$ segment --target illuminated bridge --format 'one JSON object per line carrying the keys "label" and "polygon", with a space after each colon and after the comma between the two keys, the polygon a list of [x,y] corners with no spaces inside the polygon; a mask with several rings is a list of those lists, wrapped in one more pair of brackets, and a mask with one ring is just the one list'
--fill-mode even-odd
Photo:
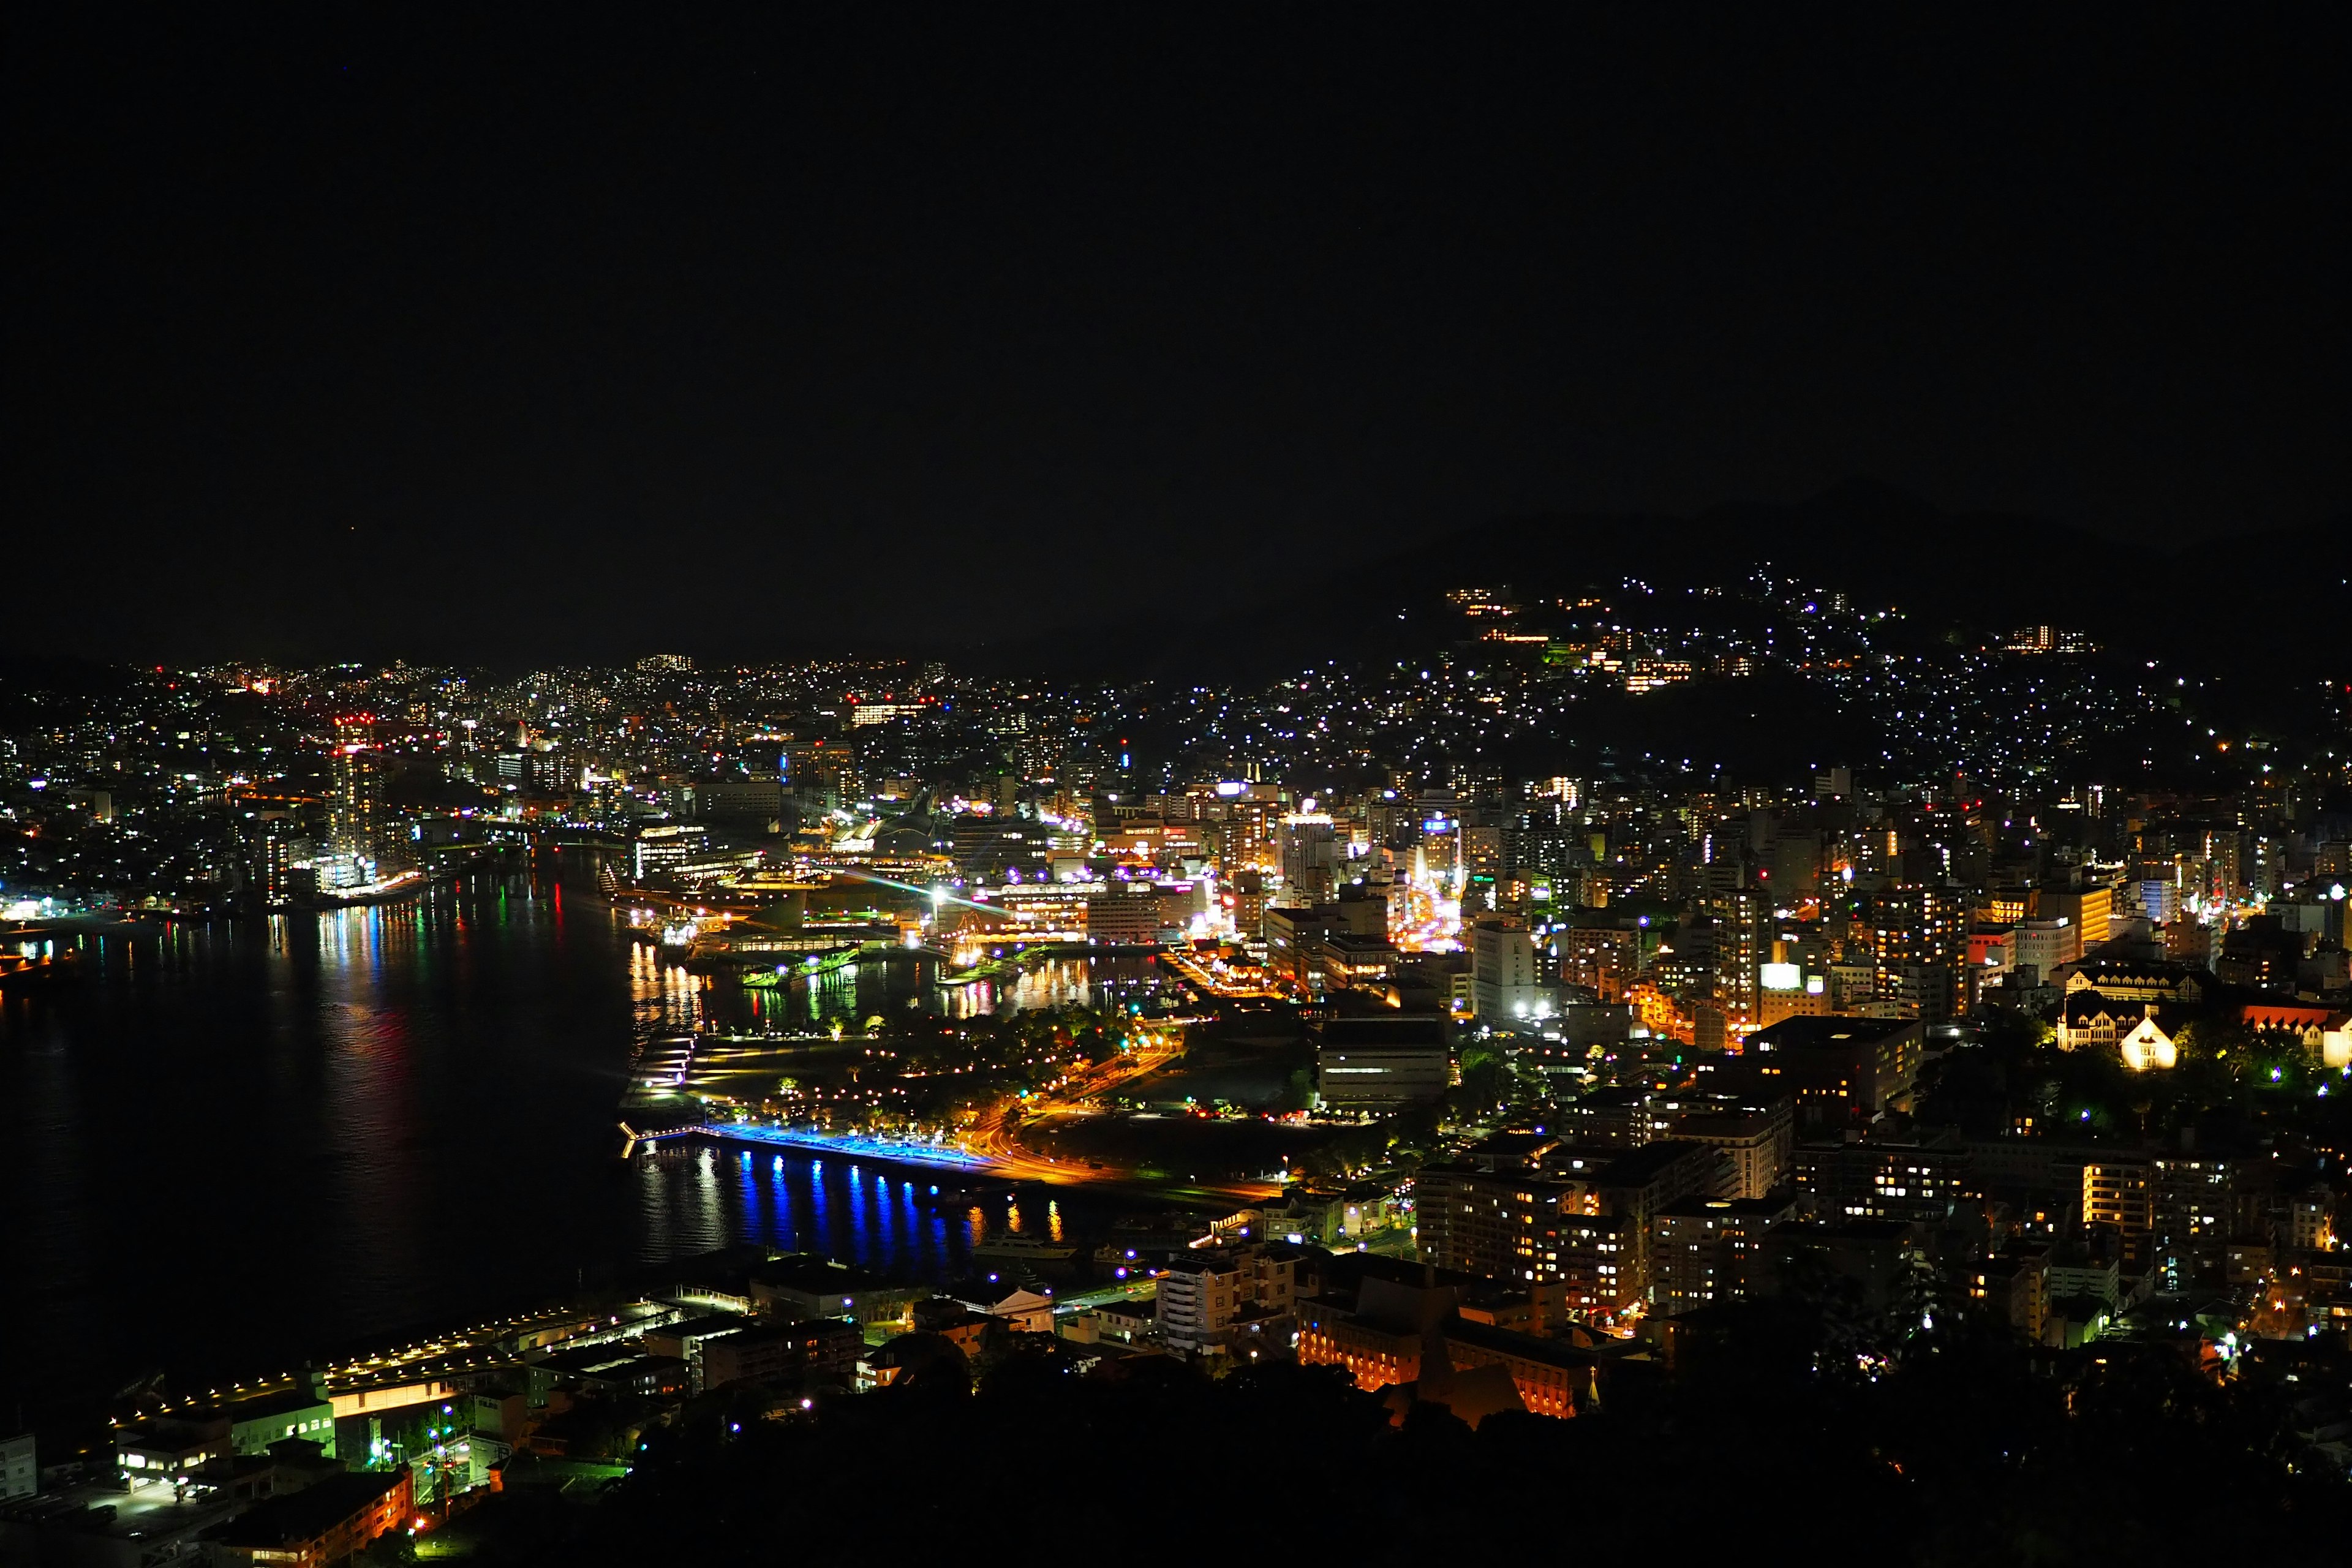
{"label": "illuminated bridge", "polygon": [[991,1158],[953,1147],[843,1133],[828,1133],[752,1123],[709,1122],[684,1130],[688,1136],[699,1136],[720,1142],[772,1147],[818,1155],[830,1154],[916,1165],[973,1171],[991,1170],[997,1164]]}

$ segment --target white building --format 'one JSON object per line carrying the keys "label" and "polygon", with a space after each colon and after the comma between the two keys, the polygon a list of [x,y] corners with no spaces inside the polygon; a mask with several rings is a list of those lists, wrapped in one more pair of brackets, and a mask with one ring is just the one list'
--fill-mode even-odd
{"label": "white building", "polygon": [[2041,984],[2053,984],[2053,972],[2062,965],[2078,962],[2082,955],[2081,930],[2064,916],[2051,920],[2033,920],[2020,924],[2013,930],[2013,965],[2033,967]]}
{"label": "white building", "polygon": [[38,1490],[38,1477],[34,1436],[29,1433],[0,1441],[0,1500],[33,1497]]}
{"label": "white building", "polygon": [[1548,1016],[1551,1010],[1549,992],[1538,983],[1535,948],[1525,922],[1509,917],[1493,916],[1479,919],[1471,929],[1473,966],[1473,1001],[1478,1021],[1499,1029],[1516,1027],[1523,1021]]}
{"label": "white building", "polygon": [[1208,1248],[1176,1258],[1158,1283],[1156,1319],[1160,1340],[1172,1351],[1186,1356],[1232,1352],[1235,1339],[1274,1329],[1287,1335],[1287,1321],[1295,1307],[1297,1252],[1285,1247],[1255,1246],[1237,1249]]}
{"label": "white building", "polygon": [[1246,1298],[1247,1270],[1231,1254],[1210,1252],[1178,1258],[1159,1281],[1156,1316],[1161,1341],[1171,1350],[1185,1355],[1209,1354],[1223,1348],[1231,1324]]}

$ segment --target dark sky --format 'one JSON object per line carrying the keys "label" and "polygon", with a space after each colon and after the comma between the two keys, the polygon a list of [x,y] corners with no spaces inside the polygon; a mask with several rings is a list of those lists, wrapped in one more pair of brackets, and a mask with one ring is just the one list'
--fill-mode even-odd
{"label": "dark sky", "polygon": [[462,658],[993,637],[1133,613],[1140,627],[1262,592],[1315,593],[1336,565],[1498,516],[1797,499],[1867,472],[1951,508],[2029,511],[2162,547],[2339,514],[2347,500],[2347,38],[2341,7],[2256,23],[2247,6],[2067,17],[1957,7],[1935,28],[1893,8],[1568,13],[1535,32],[1337,6],[1135,14],[967,6],[955,22],[792,11],[740,27],[560,13],[465,23],[438,8],[15,12],[5,47],[8,141],[5,635],[107,656],[366,652]]}

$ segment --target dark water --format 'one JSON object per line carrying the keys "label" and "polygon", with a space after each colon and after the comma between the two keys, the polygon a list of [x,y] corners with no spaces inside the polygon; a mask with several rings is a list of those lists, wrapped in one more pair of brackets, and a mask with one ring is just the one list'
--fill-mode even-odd
{"label": "dark water", "polygon": [[[1026,982],[1022,995],[912,990],[872,968],[791,992],[714,991],[630,942],[578,867],[558,869],[480,877],[406,905],[164,930],[157,937],[82,936],[80,973],[62,984],[0,999],[0,1405],[103,1394],[153,1369],[198,1385],[551,1300],[575,1287],[748,1237],[826,1252],[912,1279],[959,1273],[981,1215],[940,1215],[917,1206],[907,1172],[705,1150],[623,1163],[614,1112],[633,1041],[709,1024],[780,1026],[916,1007],[954,1010],[1045,1001],[1073,974]],[[1038,1198],[1020,1205],[1021,1227],[1087,1235],[1105,1219]]]}

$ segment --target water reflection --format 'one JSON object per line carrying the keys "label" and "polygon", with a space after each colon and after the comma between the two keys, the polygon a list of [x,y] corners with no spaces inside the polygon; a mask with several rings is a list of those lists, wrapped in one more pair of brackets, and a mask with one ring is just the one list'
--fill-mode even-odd
{"label": "water reflection", "polygon": [[[646,1223],[635,1239],[639,1261],[650,1263],[740,1239],[835,1256],[898,1278],[943,1280],[970,1271],[971,1250],[994,1230],[1085,1243],[1106,1230],[1108,1215],[1099,1202],[1041,1194],[942,1214],[919,1203],[921,1176],[844,1161],[726,1150],[714,1156],[732,1175],[722,1181],[703,1151],[685,1157],[673,1151],[642,1157],[633,1169],[648,1194],[637,1207]],[[938,984],[936,969],[902,961],[874,961],[775,986],[743,987],[691,974],[660,949],[634,946],[627,965],[638,1036],[647,1039],[695,1032],[786,1034],[852,1028],[913,1011],[951,1016],[1075,1005],[1108,1011],[1146,999],[1164,981],[1148,958],[1054,959],[1007,980],[953,985]],[[729,1211],[717,1220],[672,1194],[677,1187],[711,1194]],[[689,1212],[695,1223],[674,1222]]]}
{"label": "water reflection", "polygon": [[[0,1269],[37,1288],[0,1292],[0,1342],[46,1348],[0,1367],[0,1406],[40,1383],[110,1388],[155,1368],[228,1376],[547,1300],[581,1282],[743,1240],[829,1253],[903,1279],[947,1279],[966,1270],[972,1247],[995,1227],[1084,1241],[1108,1224],[1084,1194],[940,1210],[927,1202],[931,1177],[884,1166],[707,1149],[622,1162],[614,1114],[635,1046],[701,1030],[791,1033],[919,1011],[954,1016],[1073,1003],[1105,1008],[1142,995],[1156,979],[1148,960],[1056,961],[1003,982],[947,988],[913,963],[869,963],[780,988],[714,984],[637,942],[586,879],[593,867],[568,855],[567,876],[479,875],[404,903],[255,921],[43,939],[75,949],[75,971],[58,984],[0,996],[0,1182],[25,1197],[0,1230]],[[173,1280],[173,1310],[152,1310],[156,1279]]]}
{"label": "water reflection", "polygon": [[1078,1213],[1061,1196],[1034,1192],[953,1210],[940,1210],[925,1201],[935,1182],[927,1174],[847,1162],[705,1147],[670,1151],[636,1162],[641,1223],[637,1262],[648,1266],[740,1241],[824,1254],[902,1280],[948,1281],[971,1272],[971,1250],[998,1229],[1083,1242],[1105,1234],[1112,1210],[1077,1198]]}
{"label": "water reflection", "polygon": [[778,985],[741,986],[690,973],[666,951],[641,944],[633,948],[628,969],[642,1031],[677,1033],[700,1028],[756,1034],[789,1034],[825,1029],[835,1024],[853,1029],[913,1011],[952,1018],[1074,1005],[1108,1011],[1146,998],[1165,982],[1149,959],[1130,956],[1103,959],[1056,958],[1008,979],[940,984],[936,964],[877,958],[811,976],[792,976]]}

